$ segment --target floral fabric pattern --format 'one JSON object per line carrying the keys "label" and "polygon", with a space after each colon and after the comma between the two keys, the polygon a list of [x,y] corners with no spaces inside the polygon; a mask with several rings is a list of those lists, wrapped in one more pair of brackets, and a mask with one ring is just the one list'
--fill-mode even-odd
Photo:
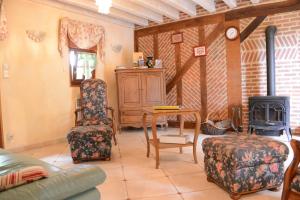
{"label": "floral fabric pattern", "polygon": [[81,105],[83,118],[82,120],[84,125],[89,125],[88,121],[89,122],[93,125],[98,121],[107,121],[107,111],[106,109],[107,105],[106,84],[104,81],[97,79],[87,79],[89,80],[84,80],[81,84],[80,88],[81,94]]}
{"label": "floral fabric pattern", "polygon": [[70,18],[62,18],[60,22],[59,35],[59,50],[62,56],[63,52],[65,52],[68,45],[68,38],[78,47],[81,49],[89,49],[93,47],[98,46],[98,52],[101,60],[103,60],[104,54],[104,48],[105,32],[103,27],[98,25],[87,23],[69,19]]}
{"label": "floral fabric pattern", "polygon": [[225,188],[228,192],[233,194],[253,191],[267,188],[278,187],[282,184],[284,175],[284,162],[287,158],[289,150],[285,144],[266,137],[249,135],[235,136],[230,136],[207,138],[203,140],[202,146],[205,156],[204,160],[205,168],[208,177],[212,178],[217,184]]}
{"label": "floral fabric pattern", "polygon": [[71,155],[74,161],[101,160],[110,158],[111,154],[111,149],[112,145],[111,141],[112,137],[112,130],[110,126],[104,124],[100,124],[102,125],[80,126],[72,128],[70,132],[67,136],[68,142],[70,145]]}
{"label": "floral fabric pattern", "polygon": [[293,179],[291,185],[291,189],[292,191],[300,193],[300,168],[299,168],[296,175]]}

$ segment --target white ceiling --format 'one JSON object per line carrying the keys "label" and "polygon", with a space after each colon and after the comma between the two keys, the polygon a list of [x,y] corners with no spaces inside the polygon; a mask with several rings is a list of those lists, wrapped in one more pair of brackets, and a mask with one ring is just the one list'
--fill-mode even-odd
{"label": "white ceiling", "polygon": [[[215,0],[112,0],[113,2],[111,10],[108,16],[127,22],[138,25],[143,26],[148,26],[149,20],[160,24],[164,22],[164,16],[169,18],[173,20],[180,20],[180,12],[186,13],[188,15],[192,17],[197,16],[197,7],[201,7],[207,11],[208,13],[212,13],[216,12],[216,4]],[[97,7],[95,4],[95,0],[55,0],[64,4],[73,6],[88,10],[93,12],[97,12]],[[237,0],[222,0],[226,5],[229,8],[233,9],[237,7]],[[264,0],[245,0],[252,4],[256,4]]]}

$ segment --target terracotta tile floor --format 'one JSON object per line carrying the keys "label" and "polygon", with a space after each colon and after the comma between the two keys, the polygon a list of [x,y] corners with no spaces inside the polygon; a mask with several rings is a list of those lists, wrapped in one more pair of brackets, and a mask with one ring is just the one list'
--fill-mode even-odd
{"label": "terracotta tile floor", "polygon": [[[152,147],[150,159],[146,157],[146,148],[144,135],[142,129],[134,129],[124,131],[118,137],[118,145],[113,147],[111,161],[88,162],[88,164],[100,166],[106,172],[107,176],[105,183],[97,187],[101,192],[102,200],[124,200],[128,199],[133,200],[197,200],[201,199],[218,200],[230,200],[229,195],[221,189],[215,185],[206,181],[206,177],[203,166],[203,154],[201,148],[201,141],[208,136],[200,135],[197,149],[198,153],[199,164],[194,164],[192,154],[192,148],[184,148],[183,154],[179,154],[179,149],[170,149],[162,150],[160,159],[161,161],[160,169],[155,169],[155,162]],[[64,168],[68,168],[74,166],[70,155],[68,143],[61,143],[41,148],[23,152],[57,166]],[[249,200],[279,200],[281,195],[281,191],[276,192],[266,191],[243,196],[242,199]],[[170,128],[168,130],[158,129],[160,133],[167,134],[176,132],[177,130]],[[290,153],[288,161],[284,164],[288,166],[294,154]],[[276,137],[276,139],[286,142],[286,136]],[[185,130],[186,134],[191,134],[193,130]]]}

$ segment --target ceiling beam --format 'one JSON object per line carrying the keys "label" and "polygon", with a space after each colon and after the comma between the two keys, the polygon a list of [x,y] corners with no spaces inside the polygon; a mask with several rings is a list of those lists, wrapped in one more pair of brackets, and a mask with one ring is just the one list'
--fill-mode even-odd
{"label": "ceiling beam", "polygon": [[[130,14],[113,8],[111,8],[110,14],[106,15],[115,18],[135,24],[143,26],[148,26],[148,20]],[[55,0],[58,2],[63,4],[72,6],[90,11],[98,14],[101,15],[98,11],[97,7],[93,1],[85,0]]]}
{"label": "ceiling beam", "polygon": [[253,3],[251,4],[256,4],[260,3],[260,0],[249,0]]}
{"label": "ceiling beam", "polygon": [[138,37],[165,32],[171,31],[175,29],[179,29],[199,26],[209,24],[215,24],[221,21],[228,21],[246,18],[260,16],[265,16],[279,13],[290,12],[300,10],[300,2],[297,0],[292,1],[278,2],[274,3],[258,5],[254,7],[253,6],[232,10],[227,11],[224,13],[219,13],[206,16],[202,16],[184,20],[156,26],[139,29],[135,31],[136,37]]}
{"label": "ceiling beam", "polygon": [[202,7],[206,10],[210,12],[215,12],[216,10],[215,1],[213,0],[191,0]]}
{"label": "ceiling beam", "polygon": [[112,3],[112,7],[129,13],[136,16],[151,20],[152,21],[159,23],[162,23],[163,21],[163,16],[145,7],[139,5],[135,3],[129,2],[131,1],[117,0],[113,0]]}
{"label": "ceiling beam", "polygon": [[225,13],[225,20],[227,21],[245,18],[251,17],[264,16],[270,15],[278,13],[290,12],[298,10],[300,10],[300,4],[299,0],[288,0],[286,1],[273,3],[267,4],[258,5],[254,7],[253,6],[232,10]]}
{"label": "ceiling beam", "polygon": [[120,10],[113,8],[111,8],[110,13],[108,15],[119,19],[131,22],[137,25],[144,26],[148,26],[149,24],[147,19],[141,18],[139,17],[126,12],[124,12]]}
{"label": "ceiling beam", "polygon": [[158,0],[150,0],[152,1],[146,0],[131,0],[129,1],[134,2],[140,5],[148,8],[155,12],[156,12],[169,18],[174,20],[178,20],[180,18],[179,15],[179,11],[172,7]]}
{"label": "ceiling beam", "polygon": [[177,9],[178,10],[179,10],[191,16],[195,16],[197,15],[196,8],[196,4],[194,2],[187,0],[160,0],[162,1]]}
{"label": "ceiling beam", "polygon": [[234,8],[237,7],[237,3],[236,0],[223,0],[226,5],[230,8]]}

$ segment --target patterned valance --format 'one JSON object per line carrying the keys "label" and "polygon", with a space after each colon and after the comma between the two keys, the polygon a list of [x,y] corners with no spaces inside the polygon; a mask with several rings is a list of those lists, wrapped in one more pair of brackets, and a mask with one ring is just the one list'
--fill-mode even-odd
{"label": "patterned valance", "polygon": [[103,27],[98,25],[87,23],[69,19],[70,18],[64,18],[60,20],[59,37],[59,50],[62,56],[68,46],[68,41],[70,40],[74,44],[80,49],[90,49],[96,46],[98,47],[98,53],[102,61],[104,57],[105,32]]}
{"label": "patterned valance", "polygon": [[7,20],[4,7],[3,2],[3,0],[0,0],[0,41],[2,41],[6,39],[8,35],[7,22]]}

